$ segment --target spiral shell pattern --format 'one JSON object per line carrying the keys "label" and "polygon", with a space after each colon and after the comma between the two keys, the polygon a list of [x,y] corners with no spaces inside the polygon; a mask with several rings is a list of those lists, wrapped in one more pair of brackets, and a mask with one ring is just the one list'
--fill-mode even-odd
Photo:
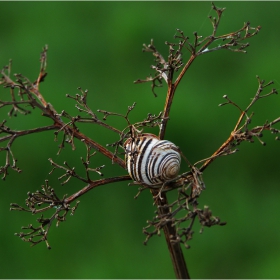
{"label": "spiral shell pattern", "polygon": [[124,146],[126,153],[126,166],[129,174],[134,181],[147,184],[148,185],[156,185],[161,184],[176,177],[178,175],[180,167],[181,159],[177,146],[171,142],[166,140],[160,140],[156,135],[150,134],[144,134],[134,139],[130,138],[125,141]]}

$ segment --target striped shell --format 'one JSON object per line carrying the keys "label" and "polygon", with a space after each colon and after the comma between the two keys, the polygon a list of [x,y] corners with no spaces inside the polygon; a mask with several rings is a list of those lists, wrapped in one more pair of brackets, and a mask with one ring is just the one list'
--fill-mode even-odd
{"label": "striped shell", "polygon": [[134,139],[130,138],[125,141],[124,146],[126,153],[125,161],[128,172],[132,179],[137,182],[144,183],[148,185],[156,185],[161,184],[169,180],[174,178],[178,175],[180,167],[181,159],[177,146],[171,142],[166,140],[160,140],[156,135],[150,134],[144,134]]}

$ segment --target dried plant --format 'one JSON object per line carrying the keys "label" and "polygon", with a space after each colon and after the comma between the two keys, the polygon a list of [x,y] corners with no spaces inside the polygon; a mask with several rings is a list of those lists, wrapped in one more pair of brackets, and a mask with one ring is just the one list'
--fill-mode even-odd
{"label": "dried plant", "polygon": [[[67,144],[76,149],[75,141],[82,141],[86,149],[86,155],[80,159],[86,173],[84,177],[75,171],[75,167],[70,165],[66,162],[62,165],[57,164],[53,159],[49,159],[52,168],[51,175],[57,170],[61,173],[59,179],[62,185],[66,184],[73,178],[78,179],[83,187],[78,191],[69,196],[65,195],[60,198],[49,184],[47,179],[41,189],[33,193],[28,193],[24,208],[16,203],[11,203],[11,210],[25,211],[41,215],[36,221],[38,225],[30,225],[22,227],[23,231],[16,234],[24,241],[29,242],[32,246],[44,241],[49,249],[48,236],[49,230],[53,222],[59,223],[64,221],[67,214],[73,215],[79,203],[77,199],[95,187],[116,182],[131,180],[127,172],[117,177],[96,179],[93,173],[102,176],[103,164],[93,162],[97,151],[125,170],[126,166],[123,155],[129,152],[123,147],[127,139],[132,139],[132,143],[145,132],[146,127],[158,128],[159,139],[164,139],[172,103],[175,92],[184,75],[198,56],[223,49],[243,53],[248,46],[247,40],[256,35],[260,31],[260,27],[251,27],[249,22],[245,23],[239,30],[218,36],[217,32],[224,9],[219,8],[212,4],[212,8],[217,17],[209,17],[213,28],[212,34],[206,37],[201,36],[195,32],[192,39],[184,35],[183,31],[177,29],[174,42],[165,42],[169,49],[169,54],[166,59],[159,53],[152,40],[150,44],[144,46],[143,51],[152,53],[155,58],[155,64],[151,67],[155,72],[154,76],[136,80],[135,83],[151,82],[152,93],[156,96],[155,90],[165,82],[168,87],[165,105],[162,112],[156,115],[148,114],[147,118],[136,123],[132,123],[129,118],[132,110],[136,110],[135,103],[123,114],[99,110],[95,113],[88,105],[87,100],[88,91],[79,88],[79,92],[74,96],[66,95],[69,99],[74,100],[76,108],[81,115],[72,115],[65,111],[58,113],[52,105],[46,101],[40,89],[40,84],[46,79],[47,53],[47,46],[43,48],[41,55],[41,65],[38,78],[33,82],[19,73],[12,76],[11,62],[1,71],[2,77],[0,82],[2,86],[10,91],[10,99],[0,101],[0,109],[9,108],[9,117],[32,113],[27,107],[38,110],[46,117],[50,119],[50,125],[20,131],[8,126],[5,119],[0,125],[1,143],[0,152],[7,154],[5,162],[0,169],[4,181],[11,170],[22,172],[17,165],[16,157],[13,152],[13,144],[16,139],[29,134],[54,131],[54,140],[58,142],[58,135],[62,139],[59,146],[58,155]],[[257,91],[249,105],[244,110],[227,96],[223,96],[226,101],[219,106],[234,105],[239,111],[239,116],[236,124],[226,141],[208,158],[200,160],[193,164],[180,152],[184,160],[188,163],[189,169],[171,180],[167,181],[160,185],[150,186],[137,181],[133,183],[139,186],[137,197],[145,190],[149,190],[153,196],[156,209],[154,216],[143,230],[146,236],[145,245],[153,235],[158,235],[163,231],[166,239],[177,278],[190,278],[182,252],[181,245],[189,249],[189,241],[192,237],[194,223],[197,218],[202,228],[217,225],[226,225],[219,218],[213,215],[209,207],[198,208],[198,201],[204,187],[203,172],[216,158],[235,153],[238,145],[245,141],[253,142],[256,138],[261,144],[266,145],[261,139],[265,130],[277,135],[280,131],[274,126],[280,121],[280,117],[270,121],[265,121],[262,125],[251,127],[251,120],[253,116],[251,108],[257,101],[277,93],[276,89],[269,89],[273,82],[266,83],[257,76],[258,86]],[[79,123],[94,124],[116,133],[116,142],[104,146],[79,131]],[[112,127],[108,122],[108,118],[121,118],[125,120],[127,126],[120,128]],[[169,203],[167,197],[168,192],[178,192],[177,198]],[[183,61],[183,52],[188,52],[190,56],[186,62]],[[48,212],[53,212],[47,217],[41,213]],[[134,151],[137,157],[139,152]],[[262,92],[267,89],[267,93]]]}

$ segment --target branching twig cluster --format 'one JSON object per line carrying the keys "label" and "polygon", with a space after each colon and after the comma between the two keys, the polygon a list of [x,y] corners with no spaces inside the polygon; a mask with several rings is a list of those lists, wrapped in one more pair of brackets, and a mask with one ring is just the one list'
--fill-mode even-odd
{"label": "branching twig cluster", "polygon": [[41,191],[38,190],[34,193],[28,193],[28,197],[25,204],[27,208],[21,206],[12,202],[10,210],[16,210],[30,212],[33,214],[41,213],[51,209],[55,210],[50,218],[44,218],[43,214],[36,221],[41,225],[35,227],[31,224],[25,227],[22,227],[23,230],[27,230],[27,232],[22,232],[14,234],[18,236],[24,241],[29,242],[33,246],[45,240],[48,249],[51,248],[48,242],[48,233],[52,224],[56,219],[56,227],[62,222],[66,220],[66,216],[70,210],[72,216],[79,205],[79,201],[77,201],[75,206],[72,207],[65,201],[66,195],[61,199],[57,196],[53,188],[50,187],[47,180],[42,187]]}
{"label": "branching twig cluster", "polygon": [[[191,239],[194,232],[192,229],[196,218],[198,218],[201,225],[201,233],[204,227],[210,227],[214,225],[225,225],[225,222],[221,222],[219,218],[212,215],[211,210],[206,206],[202,209],[197,208],[198,203],[196,198],[192,198],[191,196],[187,194],[185,187],[178,189],[178,199],[171,203],[161,206],[159,206],[155,213],[154,217],[151,221],[147,220],[148,226],[144,227],[143,230],[144,234],[147,235],[146,239],[143,244],[147,244],[148,240],[154,235],[160,235],[161,231],[167,224],[171,223],[172,227],[176,228],[175,235],[171,235],[171,243],[180,243],[184,244],[185,248],[190,248],[188,241]],[[184,213],[183,217],[178,217],[177,213]],[[161,211],[162,208],[167,209],[163,215]],[[189,222],[188,226],[184,226],[185,222]]]}
{"label": "branching twig cluster", "polygon": [[[259,100],[270,96],[278,93],[273,87],[268,93],[261,95],[264,89],[272,85],[274,83],[271,81],[266,84],[264,80],[261,80],[257,75],[258,85],[258,89],[255,95],[252,99],[249,105],[243,110],[226,95],[223,96],[227,101],[218,105],[222,106],[230,104],[238,108],[240,112],[240,116],[234,128],[229,137],[213,155],[208,159],[204,163],[201,167],[199,171],[203,171],[213,160],[219,156],[231,154],[236,152],[237,150],[236,146],[240,145],[243,141],[247,141],[253,143],[255,137],[262,145],[266,145],[266,143],[260,139],[263,137],[263,132],[267,130],[274,134],[279,134],[280,130],[275,127],[275,123],[276,124],[280,122],[280,117],[278,117],[272,121],[269,122],[266,120],[263,125],[258,126],[250,128],[251,121],[254,114],[253,112],[249,114],[249,111],[255,103]],[[276,140],[278,139],[276,136]]]}
{"label": "branching twig cluster", "polygon": [[[91,167],[91,160],[97,151],[110,158],[114,162],[125,168],[124,160],[119,156],[119,150],[125,140],[136,133],[140,134],[144,127],[155,127],[160,125],[162,121],[161,112],[157,115],[152,114],[148,114],[147,118],[142,121],[132,124],[129,119],[129,114],[135,107],[136,103],[128,107],[126,114],[115,113],[102,110],[98,110],[97,114],[92,111],[87,103],[87,97],[88,91],[78,88],[81,92],[74,97],[67,94],[67,97],[75,100],[77,109],[87,116],[72,116],[65,111],[57,113],[53,106],[45,101],[43,96],[39,90],[39,85],[46,76],[46,72],[47,46],[41,54],[41,64],[39,76],[33,84],[21,74],[14,75],[17,79],[14,81],[11,77],[11,63],[2,70],[2,78],[0,83],[6,88],[9,88],[12,101],[1,101],[1,110],[5,107],[12,107],[8,114],[11,118],[17,112],[24,114],[31,113],[31,111],[25,109],[22,105],[27,105],[32,108],[41,110],[43,116],[51,119],[54,123],[48,126],[22,130],[16,130],[7,126],[7,120],[3,120],[0,126],[0,134],[5,135],[0,138],[0,142],[6,145],[0,148],[0,152],[6,152],[6,164],[0,167],[0,173],[3,174],[3,180],[7,177],[9,168],[18,172],[22,171],[17,165],[17,160],[12,150],[12,145],[19,137],[34,133],[53,130],[55,136],[54,140],[57,141],[59,134],[62,134],[62,139],[59,146],[58,155],[62,151],[66,144],[70,144],[73,150],[77,147],[74,142],[75,138],[81,141],[85,144],[87,152],[85,158],[80,158],[85,170],[85,176],[82,176],[75,171],[75,167],[71,167],[66,161],[63,165],[54,162],[50,157],[49,161],[53,167],[51,175],[56,168],[64,172],[58,179],[61,180],[63,185],[69,182],[71,178],[75,178],[87,184],[84,188],[70,196],[66,200],[66,194],[61,201],[53,195],[49,196],[45,192],[45,196],[38,192],[30,194],[27,201],[32,202],[30,210],[33,214],[41,213],[67,201],[66,205],[70,205],[73,201],[93,188],[110,183],[121,181],[130,180],[128,175],[98,180],[91,178],[91,173],[96,173],[102,176],[101,170],[104,168],[104,164],[97,167]],[[89,124],[99,125],[119,135],[119,140],[111,144],[107,144],[107,147],[115,147],[114,153],[108,150],[105,145],[101,145],[80,132],[78,125],[81,122]],[[26,233],[29,237],[27,240],[22,232],[18,235],[34,245],[47,240],[48,230],[43,230],[44,227],[49,228],[57,215],[60,211],[67,209],[63,206],[58,209],[50,218],[41,218],[36,221],[41,222],[39,235],[44,235],[39,240],[34,233],[39,231],[39,228],[31,226],[23,229],[32,229],[32,233]],[[126,127],[120,130],[112,126],[105,122],[108,116],[115,116],[123,118],[126,122]],[[36,203],[49,205],[39,210],[34,211]],[[25,209],[17,204],[13,204],[13,210],[22,210]],[[102,120],[97,115],[98,113],[102,114]],[[63,217],[65,217],[68,211],[65,211]],[[44,190],[49,191],[48,186]]]}
{"label": "branching twig cluster", "polygon": [[[191,64],[192,62],[197,56],[218,50],[225,49],[236,52],[247,53],[244,49],[248,47],[250,43],[245,43],[242,41],[246,40],[255,35],[260,31],[261,27],[251,27],[249,22],[244,23],[243,27],[236,31],[223,35],[217,36],[217,31],[225,8],[218,8],[212,2],[212,9],[217,13],[217,17],[208,16],[213,26],[213,30],[212,34],[206,37],[201,36],[196,32],[193,33],[194,39],[192,43],[189,37],[185,36],[183,31],[177,28],[177,34],[173,35],[175,39],[180,39],[177,43],[166,42],[169,48],[169,54],[167,60],[159,53],[154,44],[153,39],[149,45],[144,44],[143,52],[152,52],[155,57],[156,64],[150,67],[155,70],[155,75],[147,77],[146,79],[138,79],[134,83],[152,82],[152,91],[156,97],[155,88],[162,85],[162,78],[169,86],[173,79],[174,72],[176,72],[183,67],[181,72],[174,83],[175,88],[176,87]],[[183,61],[183,50],[187,50],[191,55],[190,59],[184,64]],[[217,43],[215,47],[210,47],[213,43]]]}

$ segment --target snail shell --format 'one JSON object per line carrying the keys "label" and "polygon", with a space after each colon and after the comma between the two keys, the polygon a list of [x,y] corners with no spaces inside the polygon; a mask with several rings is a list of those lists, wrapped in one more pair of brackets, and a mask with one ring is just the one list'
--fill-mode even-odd
{"label": "snail shell", "polygon": [[134,138],[130,138],[125,141],[124,146],[126,153],[125,160],[127,169],[129,174],[134,181],[147,184],[148,185],[156,185],[161,184],[176,177],[179,172],[181,160],[181,157],[177,146],[171,142],[166,140],[160,140],[156,135],[150,134],[142,134],[141,136]]}

